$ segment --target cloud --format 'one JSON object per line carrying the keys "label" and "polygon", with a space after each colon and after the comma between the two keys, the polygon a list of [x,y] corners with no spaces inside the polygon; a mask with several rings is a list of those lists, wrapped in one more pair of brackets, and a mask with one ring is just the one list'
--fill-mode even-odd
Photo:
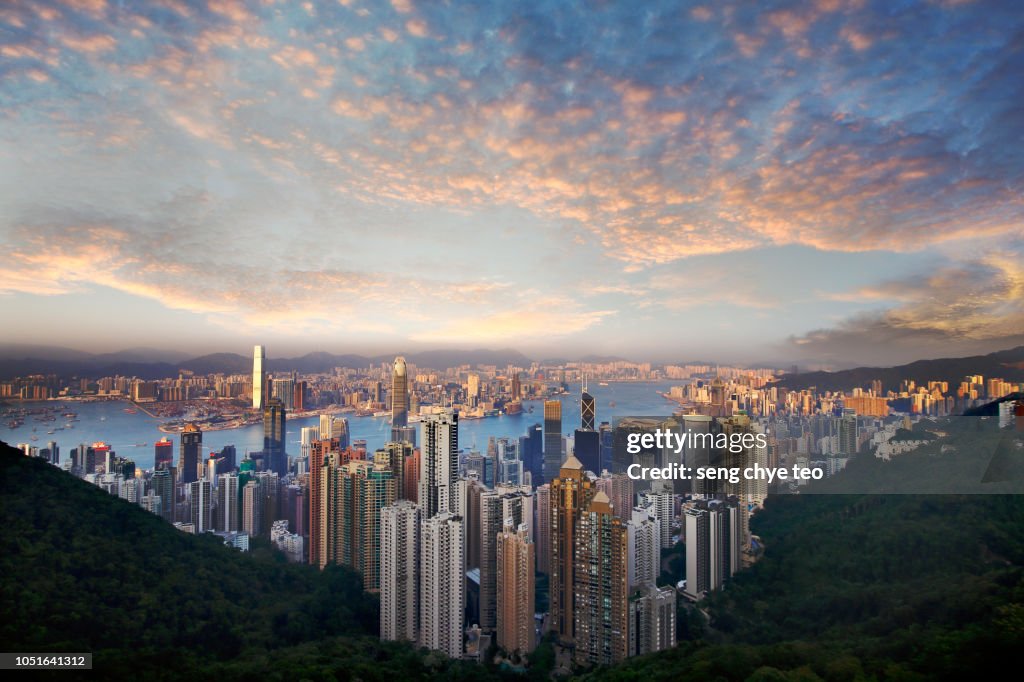
{"label": "cloud", "polygon": [[1024,344],[1024,254],[1019,245],[1008,250],[990,253],[978,259],[947,266],[922,274],[891,281],[838,296],[836,300],[898,302],[893,307],[855,314],[834,327],[818,329],[789,339],[796,351],[808,358],[840,364],[877,363],[872,354],[907,362],[924,357],[953,356],[988,352]]}

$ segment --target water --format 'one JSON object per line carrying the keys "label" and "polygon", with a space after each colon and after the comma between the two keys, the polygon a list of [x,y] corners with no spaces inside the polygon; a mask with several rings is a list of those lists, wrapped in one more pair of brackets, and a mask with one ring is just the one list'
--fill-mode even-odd
{"label": "water", "polygon": [[[141,468],[152,468],[154,461],[154,443],[165,435],[174,442],[175,462],[178,456],[180,437],[176,434],[163,434],[158,427],[165,420],[152,418],[141,411],[133,414],[124,411],[131,404],[117,401],[87,403],[65,402],[60,411],[77,412],[79,421],[73,422],[74,427],[48,434],[48,430],[65,425],[67,419],[58,416],[56,422],[35,422],[30,415],[22,426],[12,430],[0,424],[0,438],[12,445],[25,442],[44,449],[50,440],[58,442],[62,462],[69,458],[71,449],[82,443],[105,442],[120,456],[131,459]],[[591,383],[587,389],[595,398],[598,423],[629,415],[670,415],[677,405],[658,395],[681,382],[664,382],[610,383],[607,387]],[[490,436],[517,438],[525,434],[528,427],[543,422],[543,401],[524,401],[521,414],[459,421],[459,446],[467,450],[473,447],[484,451]],[[263,424],[254,424],[237,429],[203,432],[203,446],[206,452],[218,451],[226,445],[235,445],[240,460],[246,452],[261,450],[263,443]],[[389,419],[342,414],[348,419],[352,439],[365,439],[370,452],[383,446],[390,434]],[[562,402],[563,432],[569,436],[580,423],[579,384],[570,385],[570,394],[556,397]],[[293,455],[299,452],[300,428],[319,425],[318,416],[287,420],[287,451]],[[31,409],[41,403],[26,403],[21,406]],[[29,440],[34,433],[39,440]]]}

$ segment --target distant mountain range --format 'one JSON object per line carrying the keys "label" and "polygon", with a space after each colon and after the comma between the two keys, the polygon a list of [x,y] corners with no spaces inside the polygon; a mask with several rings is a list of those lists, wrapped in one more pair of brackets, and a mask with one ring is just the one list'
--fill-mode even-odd
{"label": "distant mountain range", "polygon": [[914,380],[920,383],[931,381],[946,381],[955,386],[967,375],[983,375],[985,379],[996,378],[1015,382],[1024,381],[1024,346],[983,355],[958,358],[946,358],[916,361],[908,364],[888,368],[872,367],[863,367],[833,372],[820,371],[787,375],[781,379],[780,385],[796,390],[814,386],[819,390],[846,391],[856,388],[868,388],[873,380],[880,379],[884,390],[897,389],[903,380]]}
{"label": "distant mountain range", "polygon": [[[0,378],[53,373],[65,377],[75,376],[94,377],[119,375],[153,379],[175,376],[183,369],[200,374],[220,373],[231,374],[244,374],[252,371],[252,357],[235,353],[216,353],[190,358],[186,355],[169,351],[137,348],[115,353],[93,354],[62,347],[32,347],[16,345],[0,345]],[[534,361],[514,349],[477,349],[473,350],[436,350],[405,354],[406,360],[415,367],[438,369],[467,365],[471,366],[484,365],[529,367]],[[372,357],[354,354],[333,354],[325,352],[314,352],[294,358],[267,358],[267,368],[271,373],[294,371],[305,373],[327,372],[336,367],[365,368],[376,364],[393,362],[395,354],[380,355]]]}

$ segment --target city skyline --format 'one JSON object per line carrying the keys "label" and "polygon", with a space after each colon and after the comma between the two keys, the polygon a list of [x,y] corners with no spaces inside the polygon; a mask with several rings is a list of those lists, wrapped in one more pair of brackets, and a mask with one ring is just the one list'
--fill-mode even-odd
{"label": "city skyline", "polygon": [[266,343],[276,357],[320,350],[377,354],[439,348],[514,347],[532,357],[597,354],[663,361],[709,358],[722,361],[885,366],[927,358],[980,354],[1024,344],[1024,239],[1020,236],[1024,164],[1014,150],[1022,137],[1023,17],[1013,3],[787,3],[570,7],[557,4],[457,8],[408,2],[210,3],[165,1],[127,9],[105,0],[7,3],[0,11],[0,179],[8,189],[0,213],[0,295],[11,343],[79,346],[90,352],[149,345],[199,354]]}

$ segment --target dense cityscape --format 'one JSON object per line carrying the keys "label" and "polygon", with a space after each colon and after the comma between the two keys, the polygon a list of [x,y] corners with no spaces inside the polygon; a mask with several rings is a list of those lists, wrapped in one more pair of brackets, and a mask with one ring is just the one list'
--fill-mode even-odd
{"label": "dense cityscape", "polygon": [[[163,518],[185,533],[216,533],[225,543],[247,552],[252,538],[269,540],[294,563],[349,565],[361,575],[364,589],[380,596],[380,638],[410,641],[460,660],[496,657],[521,668],[544,635],[554,638],[564,666],[609,664],[676,646],[679,614],[758,560],[763,548],[749,524],[770,493],[797,492],[809,479],[767,482],[724,478],[695,481],[637,480],[625,472],[631,462],[712,468],[724,465],[786,466],[834,477],[857,455],[888,460],[926,445],[931,436],[912,429],[923,419],[945,417],[1019,393],[1024,385],[979,375],[966,376],[958,386],[925,377],[885,388],[879,379],[847,392],[786,388],[784,371],[707,365],[653,365],[621,361],[524,367],[464,366],[440,370],[412,367],[404,359],[359,370],[337,368],[330,374],[269,373],[264,346],[256,346],[251,376],[181,372],[176,379],[22,377],[0,383],[4,419],[12,432],[32,428],[32,437],[18,447]],[[153,468],[143,468],[102,442],[80,443],[64,454],[55,439],[37,446],[39,426],[51,437],[80,421],[74,406],[113,400],[160,419],[165,436],[153,444]],[[664,416],[624,414],[611,401],[602,415],[587,383],[667,381]],[[764,434],[758,445],[739,452],[691,444],[677,449],[625,449],[628,434],[657,430],[711,434]],[[539,405],[535,423],[519,436],[491,437],[481,450],[460,442],[459,422],[532,412]],[[248,423],[263,423],[263,448],[239,453],[233,444],[207,453],[203,431],[235,429]],[[353,436],[350,420],[385,417],[390,431],[381,449]],[[314,416],[315,424],[299,428],[298,450],[288,445],[288,420]],[[1023,408],[1014,400],[999,401],[999,426],[1008,425]],[[579,395],[563,400],[577,383]]]}

